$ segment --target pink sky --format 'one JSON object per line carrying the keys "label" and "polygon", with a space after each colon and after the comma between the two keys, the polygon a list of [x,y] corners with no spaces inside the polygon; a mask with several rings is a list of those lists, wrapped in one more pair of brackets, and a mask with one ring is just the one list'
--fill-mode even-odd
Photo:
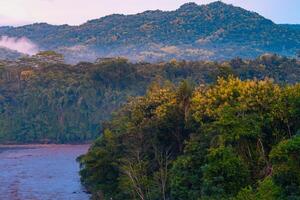
{"label": "pink sky", "polygon": [[[184,3],[191,2],[191,0],[0,0],[0,25],[21,25],[36,22],[46,22],[52,24],[66,24],[77,25],[85,22],[90,19],[98,18],[107,15],[115,13],[132,14],[148,10],[158,9],[165,10],[174,10]],[[223,0],[223,2],[232,4],[243,7],[250,10],[255,11],[272,20],[279,23],[300,23],[300,14],[299,10],[300,6],[300,0]],[[211,0],[194,0],[195,3],[200,4],[205,4],[213,1]]]}

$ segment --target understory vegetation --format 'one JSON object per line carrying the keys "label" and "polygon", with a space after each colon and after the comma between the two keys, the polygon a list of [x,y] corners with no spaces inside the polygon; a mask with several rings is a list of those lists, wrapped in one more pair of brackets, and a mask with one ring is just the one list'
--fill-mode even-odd
{"label": "understory vegetation", "polygon": [[183,81],[177,86],[167,81],[156,82],[151,85],[145,95],[131,99],[115,113],[112,119],[104,124],[102,136],[95,141],[87,154],[79,158],[81,165],[81,175],[83,184],[92,192],[94,199],[135,200],[204,200],[208,199],[241,200],[292,200],[300,199],[300,85],[278,85],[271,79],[257,80],[242,80],[230,75],[225,78],[219,78],[214,84],[201,84],[194,85],[187,81]]}

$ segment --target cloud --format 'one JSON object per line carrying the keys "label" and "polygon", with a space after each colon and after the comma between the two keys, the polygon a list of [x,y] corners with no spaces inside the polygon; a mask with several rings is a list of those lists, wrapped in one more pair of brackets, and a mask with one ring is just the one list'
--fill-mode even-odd
{"label": "cloud", "polygon": [[13,50],[18,51],[18,52],[30,55],[36,54],[38,51],[38,46],[28,39],[24,37],[18,38],[5,36],[1,36],[0,39],[0,46],[3,47]]}

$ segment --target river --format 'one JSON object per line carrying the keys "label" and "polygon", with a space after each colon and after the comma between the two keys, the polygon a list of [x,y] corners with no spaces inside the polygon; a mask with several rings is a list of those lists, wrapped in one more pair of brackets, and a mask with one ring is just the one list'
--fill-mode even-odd
{"label": "river", "polygon": [[81,155],[87,152],[89,145],[29,145],[21,146],[17,145],[11,146],[6,146],[0,145],[0,200],[85,200],[89,199],[89,195],[83,191],[85,190],[80,183],[80,178],[78,174],[79,168],[76,158]]}

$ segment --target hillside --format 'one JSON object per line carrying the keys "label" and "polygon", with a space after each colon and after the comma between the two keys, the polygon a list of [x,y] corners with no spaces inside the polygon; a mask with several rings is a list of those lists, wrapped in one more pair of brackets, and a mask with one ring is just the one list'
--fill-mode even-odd
{"label": "hillside", "polygon": [[41,50],[55,50],[65,54],[68,62],[87,61],[93,61],[98,57],[106,57],[123,56],[135,61],[156,61],[169,60],[173,58],[189,60],[209,59],[212,60],[222,60],[236,57],[249,58],[253,58],[266,52],[271,52],[289,56],[294,56],[297,50],[300,49],[300,30],[297,28],[292,28],[282,25],[278,25],[256,13],[237,7],[220,2],[216,2],[205,5],[198,5],[194,3],[185,4],[175,11],[148,11],[134,15],[126,15],[116,14],[89,21],[79,26],[67,26],[69,25],[56,26],[43,23],[30,25],[19,27],[0,27],[0,35],[5,35],[11,37],[26,37],[38,45]]}
{"label": "hillside", "polygon": [[24,56],[23,54],[16,51],[14,51],[4,47],[0,47],[0,60],[6,59],[13,60],[14,60],[23,56]]}
{"label": "hillside", "polygon": [[299,32],[300,28],[300,25],[298,24],[281,24],[281,26],[294,30],[298,30]]}
{"label": "hillside", "polygon": [[62,55],[49,51],[40,53],[31,57],[25,57],[16,61],[0,61],[0,143],[38,143],[49,142],[64,143],[89,141],[97,137],[100,133],[103,122],[111,118],[111,113],[117,109],[132,96],[144,95],[147,89],[154,81],[158,83],[171,82],[177,85],[180,81],[187,79],[197,84],[211,83],[215,82],[218,76],[225,77],[229,75],[234,75],[243,79],[261,78],[270,77],[277,83],[283,84],[299,82],[300,76],[300,62],[295,59],[279,56],[266,54],[252,60],[235,59],[223,62],[201,61],[190,62],[173,60],[169,62],[151,64],[143,62],[139,63],[131,63],[124,58],[106,59],[99,60],[95,63],[82,62],[75,65],[64,64]]}

